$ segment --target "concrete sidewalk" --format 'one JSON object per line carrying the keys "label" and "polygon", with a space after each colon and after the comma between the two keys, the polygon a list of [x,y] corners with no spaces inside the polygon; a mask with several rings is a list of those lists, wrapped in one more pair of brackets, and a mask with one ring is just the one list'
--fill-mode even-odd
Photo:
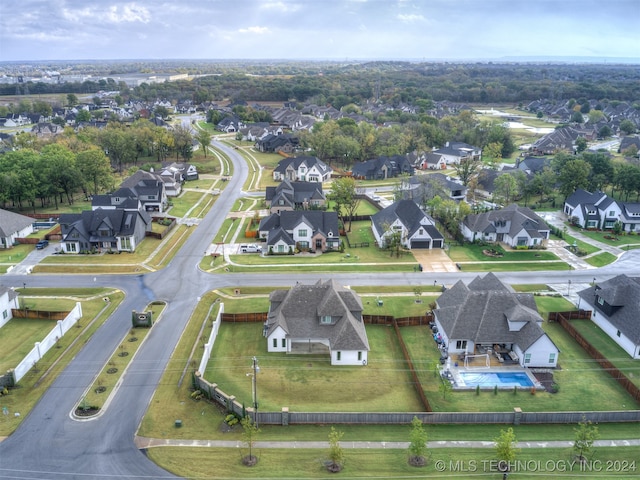
{"label": "concrete sidewalk", "polygon": [[[136,436],[134,440],[136,445],[140,449],[144,449],[156,447],[197,447],[220,448],[240,448],[244,446],[243,442],[239,440],[198,440],[176,439],[159,439]],[[255,441],[255,448],[272,449],[327,449],[330,445],[325,441]],[[358,441],[351,442],[341,441],[340,445],[346,449],[407,449],[410,442],[388,442],[380,441],[376,442]],[[494,448],[495,444],[493,441],[433,441],[426,444],[431,449],[444,448]],[[572,448],[574,441],[537,441],[535,442],[517,442],[517,448]],[[621,440],[598,440],[594,442],[594,447],[629,447],[640,446],[640,439],[623,439]]]}

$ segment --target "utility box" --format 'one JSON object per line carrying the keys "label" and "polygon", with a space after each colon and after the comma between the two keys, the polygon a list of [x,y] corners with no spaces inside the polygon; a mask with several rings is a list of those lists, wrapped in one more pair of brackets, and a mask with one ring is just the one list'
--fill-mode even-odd
{"label": "utility box", "polygon": [[151,311],[144,312],[140,312],[132,311],[132,327],[146,327],[150,328],[153,324],[152,313]]}

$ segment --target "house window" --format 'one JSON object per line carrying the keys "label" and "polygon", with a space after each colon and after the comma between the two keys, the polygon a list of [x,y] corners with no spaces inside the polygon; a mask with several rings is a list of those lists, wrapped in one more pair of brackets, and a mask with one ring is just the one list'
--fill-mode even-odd
{"label": "house window", "polygon": [[550,353],[549,355],[549,359],[548,363],[551,364],[553,364],[555,361],[555,353]]}
{"label": "house window", "polygon": [[456,349],[459,350],[465,349],[466,351],[467,345],[467,341],[465,340],[458,340],[456,343]]}
{"label": "house window", "polygon": [[67,244],[67,252],[75,252],[77,251],[75,243],[71,243]]}
{"label": "house window", "polygon": [[618,336],[616,337],[621,337],[621,333],[618,329],[616,335]]}
{"label": "house window", "polygon": [[598,297],[597,299],[597,303],[602,306],[603,304],[604,306],[604,301],[602,297]]}
{"label": "house window", "polygon": [[323,324],[331,324],[332,322],[332,317],[329,315],[325,315],[327,316],[321,316],[320,319],[320,323]]}
{"label": "house window", "polygon": [[298,236],[301,237],[306,237],[307,235],[307,230],[305,229],[302,229],[298,230]]}
{"label": "house window", "polygon": [[284,200],[282,199],[280,199],[278,203],[280,205],[284,205]]}
{"label": "house window", "polygon": [[8,317],[8,313],[7,310],[4,310],[3,313],[3,319],[6,319]]}
{"label": "house window", "polygon": [[362,352],[360,351],[358,351],[357,357],[358,361],[362,361]]}
{"label": "house window", "polygon": [[273,348],[277,348],[277,339],[275,338],[273,338]]}
{"label": "house window", "polygon": [[609,217],[614,217],[615,215],[615,211],[611,210],[613,211],[609,211],[608,214]]}
{"label": "house window", "polygon": [[531,359],[531,355],[530,353],[526,353],[524,357],[524,364],[526,364],[530,363]]}
{"label": "house window", "polygon": [[517,240],[517,245],[520,246],[526,246],[527,244],[527,238],[525,237],[518,237]]}
{"label": "house window", "polygon": [[100,235],[101,237],[105,237],[109,236],[109,234],[110,232],[106,230],[100,230]]}
{"label": "house window", "polygon": [[341,352],[339,351],[336,352],[337,361],[341,361]]}
{"label": "house window", "polygon": [[424,229],[422,228],[419,229],[419,234],[420,236],[424,235]]}
{"label": "house window", "polygon": [[282,343],[281,341],[282,347],[282,348],[286,348],[286,338],[282,338]]}

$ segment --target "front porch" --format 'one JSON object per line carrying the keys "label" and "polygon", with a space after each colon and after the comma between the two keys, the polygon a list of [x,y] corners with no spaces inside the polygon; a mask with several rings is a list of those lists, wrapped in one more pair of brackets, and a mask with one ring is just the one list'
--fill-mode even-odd
{"label": "front porch", "polygon": [[465,367],[465,359],[468,366],[472,367],[476,367],[486,366],[486,357],[483,355],[487,355],[489,360],[489,368],[507,366],[520,366],[518,355],[509,346],[500,344],[494,344],[492,345],[477,345],[473,352],[462,353],[458,354],[453,354],[451,359],[455,362],[455,366]]}

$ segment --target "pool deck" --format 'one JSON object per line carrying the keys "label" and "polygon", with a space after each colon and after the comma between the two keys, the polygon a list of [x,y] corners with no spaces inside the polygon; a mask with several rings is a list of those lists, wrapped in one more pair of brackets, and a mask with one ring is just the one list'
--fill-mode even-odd
{"label": "pool deck", "polygon": [[[467,368],[463,366],[447,365],[442,369],[443,378],[448,378],[451,382],[454,390],[473,390],[477,386],[467,386],[461,377],[460,372],[477,374],[490,373],[525,373],[529,379],[533,384],[536,389],[544,390],[544,386],[538,381],[530,370],[519,366],[493,366],[486,368],[474,367],[476,368]],[[505,386],[501,387],[498,385],[498,389],[512,390],[514,386]],[[493,389],[494,385],[489,386],[480,386],[481,389]],[[519,387],[517,388],[527,390],[532,387]],[[451,374],[449,376],[445,375],[447,371]]]}

